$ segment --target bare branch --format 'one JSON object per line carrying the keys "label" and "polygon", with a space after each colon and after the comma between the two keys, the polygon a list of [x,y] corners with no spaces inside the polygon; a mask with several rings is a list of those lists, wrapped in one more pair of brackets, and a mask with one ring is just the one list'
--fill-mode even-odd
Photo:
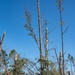
{"label": "bare branch", "polygon": [[25,18],[27,23],[23,26],[31,33],[28,33],[28,35],[33,37],[35,41],[39,48],[38,41],[38,40],[35,33],[31,24],[31,15],[29,11],[25,8]]}
{"label": "bare branch", "polygon": [[50,34],[55,28],[54,26],[50,31],[50,32],[47,33]]}
{"label": "bare branch", "polygon": [[68,30],[69,26],[64,30],[63,34]]}

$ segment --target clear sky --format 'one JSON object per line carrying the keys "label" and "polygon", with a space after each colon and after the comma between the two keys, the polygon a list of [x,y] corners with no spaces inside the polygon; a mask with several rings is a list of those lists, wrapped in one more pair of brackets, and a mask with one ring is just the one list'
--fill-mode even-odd
{"label": "clear sky", "polygon": [[[24,13],[24,7],[26,6],[32,15],[32,23],[35,30],[36,32],[37,26],[37,13],[36,9],[37,3],[36,5],[36,0],[0,0],[0,35],[2,35],[5,30],[6,32],[6,34],[5,39],[3,43],[3,49],[4,49],[8,52],[13,49],[17,50],[17,52],[24,56],[32,59],[36,57],[39,57],[39,51],[35,42],[31,36],[30,38],[27,34],[27,32],[24,27],[25,21],[24,17],[23,19]],[[45,14],[44,15],[44,19],[48,21],[49,25],[48,23],[49,30],[56,26],[56,27],[53,31],[49,36],[49,41],[53,41],[53,43],[49,43],[49,48],[57,47],[57,49],[58,53],[61,49],[61,43],[60,39],[61,39],[60,33],[59,16],[59,12],[56,5],[56,0],[41,0],[41,13]],[[63,6],[64,8],[63,15],[63,19],[64,23],[63,27],[64,31],[66,27],[69,26],[69,28],[65,34],[64,35],[64,47],[66,54],[69,53],[71,53],[71,55],[75,56],[74,54],[75,52],[75,44],[74,46],[75,40],[75,36],[74,31],[75,33],[75,0],[64,0]],[[51,54],[53,53],[51,52],[50,52]]]}

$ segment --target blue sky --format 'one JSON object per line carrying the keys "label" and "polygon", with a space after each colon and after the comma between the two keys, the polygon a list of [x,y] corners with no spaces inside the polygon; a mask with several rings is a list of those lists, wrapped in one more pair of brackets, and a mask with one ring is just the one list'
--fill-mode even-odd
{"label": "blue sky", "polygon": [[[30,37],[26,34],[28,33],[25,29],[24,27],[25,21],[24,17],[23,19],[24,13],[24,7],[26,6],[32,15],[32,21],[33,29],[34,27],[36,33],[37,29],[37,17],[36,0],[0,0],[0,35],[2,35],[5,30],[7,34],[6,33],[5,39],[3,43],[3,49],[4,49],[8,52],[13,49],[17,50],[18,53],[21,53],[21,55],[29,58],[32,59],[36,57],[37,59],[39,56],[39,51],[35,42],[32,37]],[[60,33],[59,16],[59,12],[56,5],[56,0],[41,0],[41,13],[45,14],[44,15],[44,19],[48,21],[49,25],[48,23],[49,32],[53,27],[56,27],[53,31],[49,36],[49,41],[53,41],[53,43],[49,43],[49,48],[56,47],[57,47],[57,51],[58,53],[61,49],[61,38]],[[63,28],[64,30],[68,25],[69,27],[69,28],[65,34],[64,35],[64,49],[66,53],[67,55],[67,53],[71,53],[71,55],[75,56],[74,54],[75,52],[75,45],[74,47],[75,39],[75,33],[74,35],[75,29],[75,8],[74,10],[75,5],[75,1],[73,0],[64,0],[63,6],[64,8],[63,15],[63,19],[64,23]],[[53,54],[53,50],[52,52],[49,53],[52,54]]]}

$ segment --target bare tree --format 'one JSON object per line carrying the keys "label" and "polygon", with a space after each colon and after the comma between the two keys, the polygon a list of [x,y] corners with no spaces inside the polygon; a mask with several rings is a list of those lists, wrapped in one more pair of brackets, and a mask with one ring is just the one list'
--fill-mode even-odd
{"label": "bare tree", "polygon": [[4,40],[4,38],[6,34],[6,32],[4,32],[2,38],[0,38],[0,50],[2,50],[2,44]]}
{"label": "bare tree", "polygon": [[44,58],[43,54],[42,53],[42,40],[41,27],[42,26],[41,23],[40,10],[40,0],[37,0],[37,6],[38,18],[38,32],[39,38],[37,39],[36,35],[33,28],[31,24],[31,16],[29,12],[28,12],[26,8],[25,10],[25,18],[27,22],[27,24],[25,24],[25,28],[29,31],[30,31],[29,35],[33,37],[35,41],[38,46],[40,53],[40,57],[39,62],[40,60],[40,64],[41,68],[40,66],[41,74],[42,74],[43,69],[43,65],[42,61]]}
{"label": "bare tree", "polygon": [[63,36],[63,27],[61,26],[63,26],[62,13],[63,9],[62,4],[63,0],[57,0],[57,5],[59,10],[60,16],[60,24],[61,34],[61,38],[62,50],[62,58],[61,56],[62,60],[61,58],[62,64],[62,75],[64,75],[64,49]]}
{"label": "bare tree", "polygon": [[[43,75],[45,74],[43,74],[44,70],[47,71],[48,71],[48,66],[49,62],[48,55],[48,34],[50,34],[53,30],[55,27],[49,32],[48,31],[47,25],[47,21],[42,19],[41,17],[40,6],[40,0],[37,0],[37,12],[38,20],[37,18],[38,22],[38,39],[37,36],[32,26],[31,21],[32,20],[30,12],[25,8],[25,19],[27,23],[26,23],[24,27],[31,33],[27,34],[30,36],[32,36],[36,43],[39,49],[40,59],[39,58],[40,66],[40,74]],[[44,56],[43,52],[44,50],[45,54]],[[48,75],[48,74],[47,73],[47,75]]]}

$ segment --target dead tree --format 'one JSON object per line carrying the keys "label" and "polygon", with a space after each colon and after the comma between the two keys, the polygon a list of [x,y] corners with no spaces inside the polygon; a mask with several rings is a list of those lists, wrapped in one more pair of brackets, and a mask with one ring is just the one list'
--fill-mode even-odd
{"label": "dead tree", "polygon": [[60,15],[60,23],[61,35],[61,39],[62,51],[62,57],[61,62],[62,60],[62,75],[64,75],[64,49],[63,36],[63,27],[61,26],[63,26],[62,13],[63,9],[62,4],[63,0],[57,0],[57,3]]}
{"label": "dead tree", "polygon": [[42,42],[41,29],[41,25],[40,12],[40,0],[37,0],[37,5],[38,17],[38,34],[39,38],[37,38],[33,28],[31,24],[31,15],[27,9],[25,7],[25,18],[27,22],[27,25],[26,23],[24,27],[29,31],[31,32],[27,35],[32,36],[36,43],[39,49],[40,54],[39,52],[40,56],[40,60],[39,58],[41,72],[42,74],[43,68],[42,60],[44,56],[42,54]]}
{"label": "dead tree", "polygon": [[45,39],[46,37],[45,44],[46,42],[45,53],[45,59],[48,60],[48,28],[46,28],[46,32]]}
{"label": "dead tree", "polygon": [[40,12],[40,0],[37,0],[37,5],[38,17],[38,27],[39,39],[39,43],[40,55],[40,59],[42,59],[42,42],[41,39],[42,41],[41,37],[42,39],[41,34],[41,25]]}
{"label": "dead tree", "polygon": [[[4,40],[4,38],[6,34],[6,32],[4,32],[2,38],[0,38],[0,53],[2,53],[2,44]],[[0,58],[0,61],[1,63],[3,59],[1,56]],[[0,62],[0,68],[2,65]],[[1,74],[1,73],[0,72],[0,74]]]}
{"label": "dead tree", "polygon": [[[48,71],[49,70],[48,67],[48,62],[49,64],[48,59],[48,28],[46,28],[45,39],[45,58],[46,64],[45,62],[46,66],[46,70]],[[47,75],[48,75],[48,74],[47,73]]]}
{"label": "dead tree", "polygon": [[[39,49],[39,54],[40,54],[39,62],[40,62],[40,74],[43,75],[44,67],[45,67],[45,63],[46,63],[46,66],[47,68],[46,69],[48,70],[48,34],[50,34],[48,33],[48,28],[46,28],[47,27],[46,25],[47,25],[47,22],[45,21],[43,22],[43,25],[41,24],[41,15],[40,15],[40,0],[37,0],[37,16],[38,16],[38,38],[37,38],[37,35],[35,33],[33,28],[31,24],[31,14],[28,11],[27,9],[25,9],[25,18],[27,22],[27,24],[26,23],[24,27],[29,31],[31,32],[27,35],[32,36],[36,43]],[[45,50],[45,56],[43,55],[43,48]],[[42,30],[44,26],[44,32],[42,32]],[[52,30],[55,29],[53,28],[50,32],[51,33]],[[44,42],[43,42],[43,38],[44,38]],[[44,34],[44,35],[43,34]],[[42,42],[43,42],[43,43]]]}
{"label": "dead tree", "polygon": [[40,56],[40,74],[43,75],[44,66],[43,63],[43,58],[44,60],[43,56],[44,57],[42,53],[42,42],[41,29],[41,23],[40,10],[40,0],[37,0],[37,6],[38,18],[38,28],[39,40],[39,44]]}
{"label": "dead tree", "polygon": [[4,38],[6,34],[6,32],[4,32],[2,38],[0,38],[0,52],[2,49],[2,44],[4,40]]}

